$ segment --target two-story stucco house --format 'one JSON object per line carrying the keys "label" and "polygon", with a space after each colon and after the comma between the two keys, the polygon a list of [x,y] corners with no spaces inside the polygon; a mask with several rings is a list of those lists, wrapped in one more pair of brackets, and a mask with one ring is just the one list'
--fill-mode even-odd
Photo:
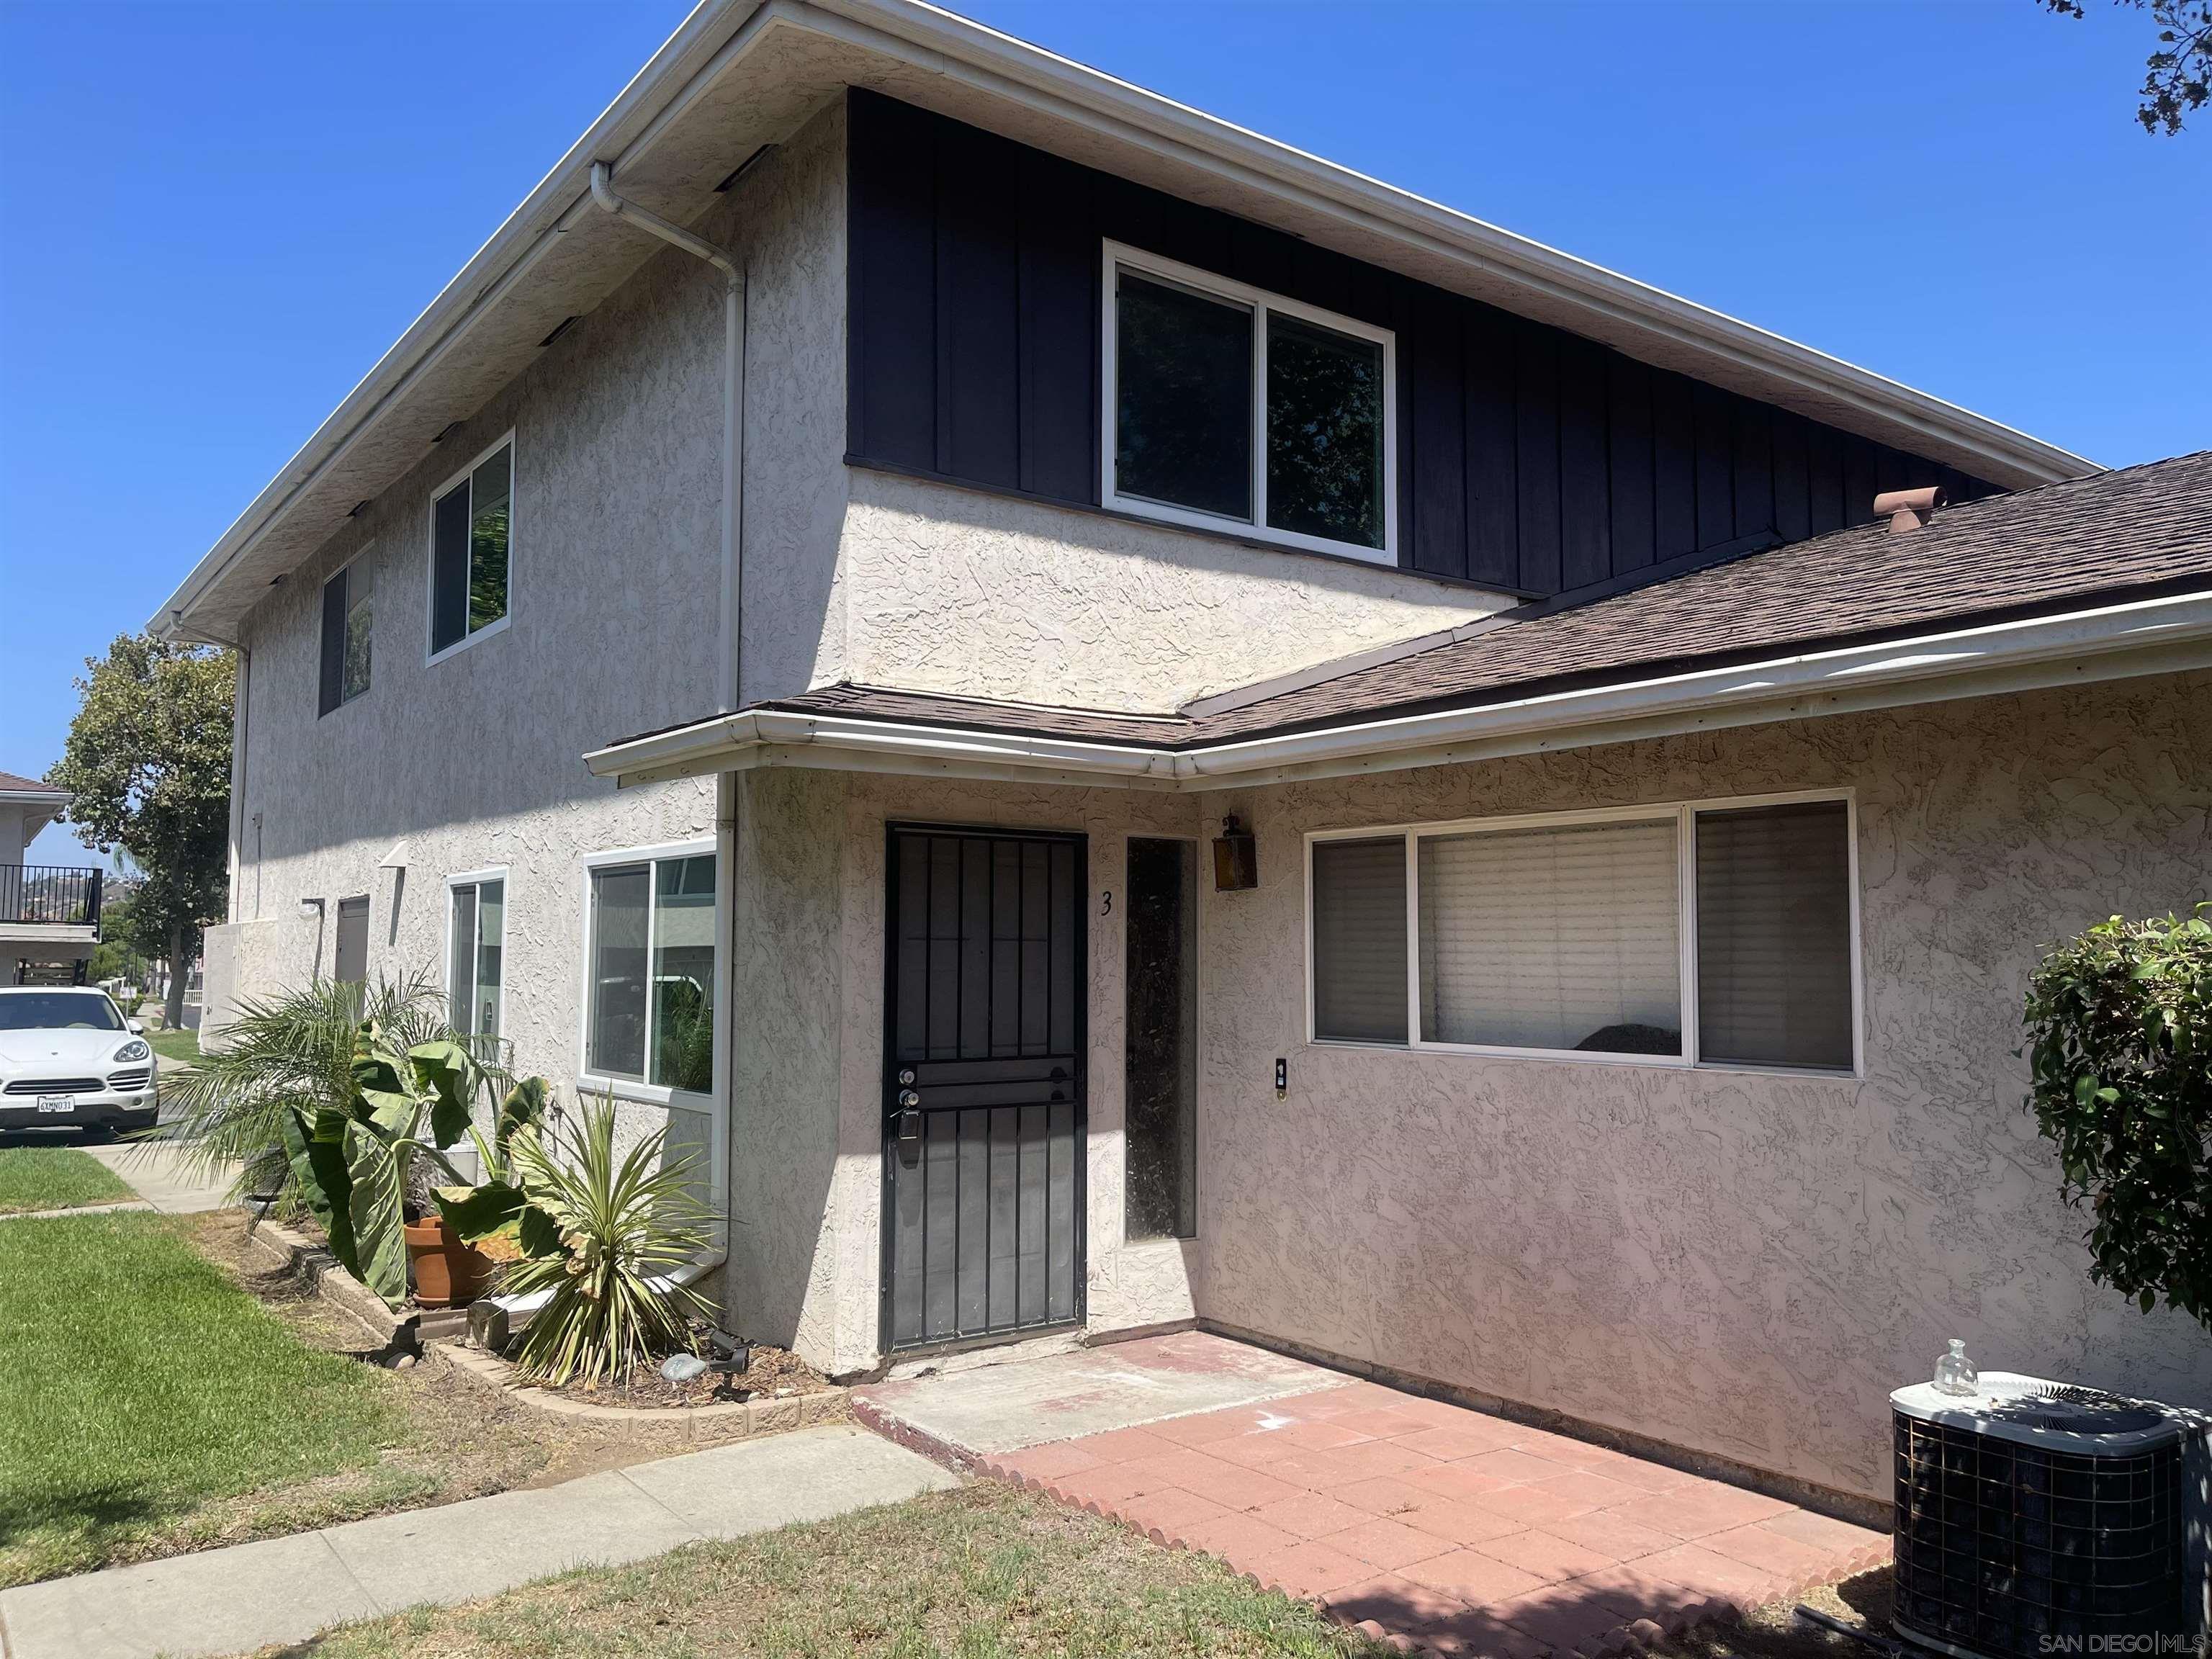
{"label": "two-story stucco house", "polygon": [[2094,1287],[2013,1058],[2022,982],[2041,945],[2109,914],[2187,907],[2212,884],[2212,456],[2112,472],[1991,421],[924,7],[886,0],[707,0],[181,584],[155,625],[240,647],[231,916],[209,939],[210,1008],[313,974],[436,972],[457,1013],[570,1091],[606,1089],[708,1159],[730,1322],[843,1374],[949,1346],[1197,1323],[1721,1460],[1766,1478],[1864,1497],[1888,1479],[1885,1395],[1960,1335],[1984,1363],[2212,1405],[2203,1332]]}

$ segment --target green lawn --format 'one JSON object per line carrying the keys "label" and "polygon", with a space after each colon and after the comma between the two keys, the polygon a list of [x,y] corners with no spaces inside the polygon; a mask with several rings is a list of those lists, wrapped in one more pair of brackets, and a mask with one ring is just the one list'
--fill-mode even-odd
{"label": "green lawn", "polygon": [[372,1465],[405,1431],[394,1376],[310,1346],[186,1242],[185,1223],[144,1212],[0,1223],[0,1354],[5,1354],[6,1407],[0,1408],[0,1587],[85,1570],[132,1554],[135,1541],[174,1528],[198,1506],[261,1488]]}
{"label": "green lawn", "polygon": [[187,1027],[173,1030],[152,1030],[146,1034],[146,1039],[163,1059],[182,1065],[196,1065],[201,1057],[197,1032]]}
{"label": "green lawn", "polygon": [[1390,1650],[1326,1622],[1316,1611],[1238,1578],[1208,1557],[1153,1546],[1124,1527],[991,1481],[838,1518],[725,1542],[692,1546],[629,1568],[580,1570],[468,1607],[419,1609],[334,1631],[313,1644],[318,1659],[694,1659],[702,1656],[960,1656],[964,1659],[1018,1655],[1194,1659],[1199,1656],[1304,1656],[1313,1659],[1382,1659]]}
{"label": "green lawn", "polygon": [[0,1216],[125,1200],[135,1195],[128,1184],[102,1164],[81,1151],[61,1147],[22,1146],[0,1148]]}

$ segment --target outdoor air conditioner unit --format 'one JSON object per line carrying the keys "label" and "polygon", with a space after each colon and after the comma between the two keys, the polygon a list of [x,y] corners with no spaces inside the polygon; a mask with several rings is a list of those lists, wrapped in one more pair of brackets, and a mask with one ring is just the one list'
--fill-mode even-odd
{"label": "outdoor air conditioner unit", "polygon": [[1965,1659],[2176,1653],[2203,1627],[2203,1565],[2200,1419],[2185,1412],[2011,1373],[1983,1373],[1972,1395],[1949,1395],[1925,1383],[1893,1393],[1895,1596],[1892,1621],[1910,1641]]}

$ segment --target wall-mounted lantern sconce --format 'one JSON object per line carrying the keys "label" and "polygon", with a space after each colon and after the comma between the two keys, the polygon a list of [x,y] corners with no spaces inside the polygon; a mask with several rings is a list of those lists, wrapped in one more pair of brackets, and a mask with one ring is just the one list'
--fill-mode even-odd
{"label": "wall-mounted lantern sconce", "polygon": [[1218,892],[1255,890],[1258,884],[1255,838],[1234,813],[1224,818],[1223,833],[1213,840],[1215,883]]}

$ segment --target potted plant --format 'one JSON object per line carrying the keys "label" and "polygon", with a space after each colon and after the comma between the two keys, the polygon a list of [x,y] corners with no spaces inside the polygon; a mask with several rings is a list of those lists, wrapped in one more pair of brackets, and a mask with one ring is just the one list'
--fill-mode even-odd
{"label": "potted plant", "polygon": [[[283,1108],[277,1122],[301,1194],[326,1230],[332,1253],[348,1270],[395,1309],[405,1304],[411,1267],[421,1302],[437,1306],[472,1299],[488,1282],[495,1266],[447,1216],[445,1194],[465,1194],[471,1189],[446,1153],[471,1137],[485,1163],[504,1168],[504,1148],[519,1126],[543,1110],[546,1085],[534,1079],[509,1090],[490,1144],[474,1127],[471,1106],[489,1075],[462,1043],[441,1036],[402,1048],[386,1026],[370,1019],[356,1034],[346,1094],[337,1102]],[[451,1185],[420,1195],[416,1176],[422,1161],[443,1171]]]}

